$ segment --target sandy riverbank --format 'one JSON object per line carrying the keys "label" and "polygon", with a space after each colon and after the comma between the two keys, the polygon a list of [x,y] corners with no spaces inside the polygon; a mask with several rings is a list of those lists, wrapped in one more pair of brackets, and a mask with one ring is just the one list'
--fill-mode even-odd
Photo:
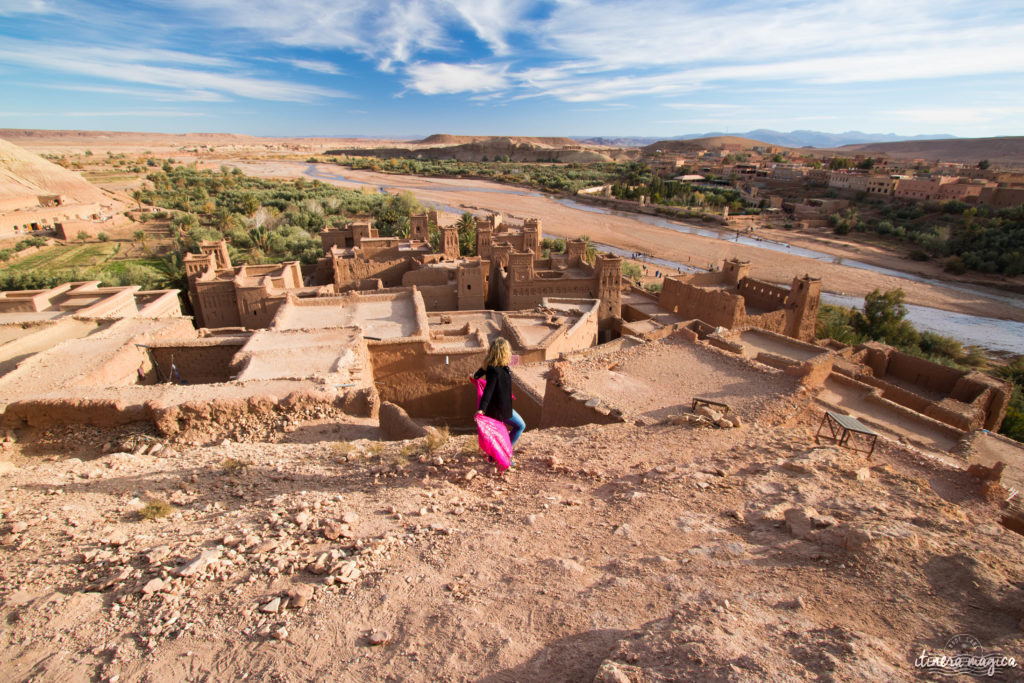
{"label": "sandy riverbank", "polygon": [[[634,217],[605,214],[568,207],[537,193],[512,194],[518,188],[479,180],[398,176],[320,164],[322,172],[345,177],[348,181],[320,177],[322,181],[349,187],[368,185],[394,191],[411,190],[421,202],[430,202],[471,211],[497,211],[511,218],[540,217],[545,234],[567,237],[589,236],[595,241],[673,261],[701,266],[736,257],[752,261],[752,276],[771,282],[789,284],[793,277],[806,274],[822,278],[825,290],[840,294],[862,296],[877,288],[884,290],[902,288],[906,293],[908,303],[967,314],[980,315],[1024,322],[1024,310],[977,292],[969,292],[822,261],[802,256],[696,235],[681,233],[648,224]],[[872,247],[839,242],[829,245],[782,230],[773,230],[769,238],[892,269],[958,283],[933,265],[910,262]],[[247,173],[260,176],[293,177],[305,175],[308,164],[293,162],[250,162],[236,164]],[[992,297],[1007,296],[993,288]]]}

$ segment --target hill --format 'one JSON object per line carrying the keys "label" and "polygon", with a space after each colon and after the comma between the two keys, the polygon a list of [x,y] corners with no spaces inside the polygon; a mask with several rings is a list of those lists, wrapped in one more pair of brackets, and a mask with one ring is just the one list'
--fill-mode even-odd
{"label": "hill", "polygon": [[[757,140],[767,143],[789,147],[835,147],[843,145],[879,142],[892,142],[912,140],[926,140],[953,139],[952,135],[933,135],[901,136],[893,134],[865,133],[858,131],[849,131],[841,133],[831,133],[807,130],[798,130],[783,132],[767,129],[757,129],[748,132],[731,134],[731,136]],[[585,144],[620,147],[642,147],[659,141],[658,137],[616,136],[603,136],[601,137],[578,137],[574,139]],[[702,138],[730,136],[730,133],[716,132],[672,136],[669,140],[690,140]]]}
{"label": "hill", "polygon": [[1009,137],[967,138],[858,144],[839,147],[836,151],[849,154],[860,154],[883,155],[895,159],[907,159],[922,158],[928,160],[937,160],[975,163],[986,158],[994,164],[1009,165],[1024,165],[1024,136]]}
{"label": "hill", "polygon": [[436,145],[462,145],[476,143],[486,144],[490,142],[512,141],[517,144],[525,144],[537,146],[556,147],[566,147],[577,146],[581,143],[567,137],[534,137],[512,136],[474,136],[439,134],[435,134],[411,144]]}
{"label": "hill", "polygon": [[755,147],[762,147],[770,144],[763,141],[747,138],[732,136],[714,136],[687,140],[662,140],[646,146],[641,149],[646,154],[653,153],[659,151],[664,152],[685,153],[696,152],[702,150],[721,150],[738,151],[751,150]]}
{"label": "hill", "polygon": [[10,198],[28,195],[63,195],[75,203],[87,203],[107,201],[106,195],[98,188],[89,183],[77,174],[40,157],[5,140],[0,139],[0,198]]}
{"label": "hill", "polygon": [[[428,160],[452,159],[467,162],[492,161],[507,157],[512,162],[548,162],[579,163],[611,161],[612,157],[608,153],[588,148],[567,138],[532,138],[486,137],[466,142],[447,145],[332,149],[325,152],[332,155],[369,156],[386,159],[401,158],[412,158]],[[430,136],[448,141],[461,139],[461,136]],[[566,145],[548,143],[566,141]]]}

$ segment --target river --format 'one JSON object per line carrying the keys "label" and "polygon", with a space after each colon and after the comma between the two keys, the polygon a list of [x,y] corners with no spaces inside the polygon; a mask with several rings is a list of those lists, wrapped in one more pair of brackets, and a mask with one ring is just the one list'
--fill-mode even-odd
{"label": "river", "polygon": [[[448,179],[429,179],[436,181],[429,190],[440,192],[473,192],[536,197],[543,197],[573,210],[619,216],[672,231],[738,243],[771,252],[781,252],[968,293],[1024,309],[1024,298],[966,285],[951,283],[872,265],[867,263],[777,241],[744,235],[729,231],[697,226],[648,215],[617,211],[526,190],[511,188],[470,186],[458,184]],[[919,329],[953,337],[968,345],[976,345],[993,352],[1024,354],[1024,323],[988,317],[958,313],[917,305],[907,304],[907,318]],[[306,164],[305,176],[324,181],[343,182],[366,186],[373,185],[312,164]],[[863,298],[827,291],[822,294],[823,303],[861,308],[864,302]],[[659,258],[647,257],[647,262],[668,268],[690,272],[700,270],[692,265]],[[439,210],[460,215],[465,209],[437,202],[424,202]],[[631,253],[616,246],[594,242],[597,247],[627,257]],[[389,181],[387,187],[415,192],[424,188],[396,184]],[[403,176],[393,176],[397,181]]]}

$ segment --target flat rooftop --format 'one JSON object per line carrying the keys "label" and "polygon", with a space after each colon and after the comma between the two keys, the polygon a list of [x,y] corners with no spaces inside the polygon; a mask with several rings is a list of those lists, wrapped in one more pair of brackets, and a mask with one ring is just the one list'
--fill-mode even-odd
{"label": "flat rooftop", "polygon": [[274,320],[273,329],[283,330],[335,328],[359,326],[366,338],[389,339],[411,337],[418,331],[417,308],[411,295],[323,297],[297,300],[291,299],[281,306]]}
{"label": "flat rooftop", "polygon": [[563,379],[568,389],[600,399],[610,407],[619,409],[625,414],[659,419],[682,412],[689,412],[693,397],[701,397],[725,403],[745,417],[751,417],[764,405],[766,397],[792,394],[796,388],[795,380],[777,371],[766,371],[740,359],[678,337],[670,337],[663,340],[630,348],[614,354],[595,358],[586,358],[573,364]]}
{"label": "flat rooftop", "polygon": [[314,330],[258,330],[237,354],[236,361],[240,360],[245,364],[237,377],[238,381],[309,378],[339,384],[354,382],[361,385],[369,373],[364,360],[367,356],[364,339],[357,327]]}

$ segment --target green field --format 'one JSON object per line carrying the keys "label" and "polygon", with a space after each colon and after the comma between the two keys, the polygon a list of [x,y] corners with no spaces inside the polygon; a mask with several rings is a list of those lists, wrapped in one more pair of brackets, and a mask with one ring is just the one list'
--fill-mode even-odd
{"label": "green field", "polygon": [[60,246],[52,246],[35,253],[0,270],[17,272],[36,271],[50,272],[95,267],[104,264],[120,251],[121,244],[114,242]]}
{"label": "green field", "polygon": [[161,286],[167,278],[160,268],[161,260],[156,258],[132,259],[117,258],[124,245],[115,241],[85,244],[56,246],[48,247],[19,261],[0,267],[0,289],[30,289],[46,287],[67,281],[98,280],[105,286],[115,286],[127,284],[138,284],[148,288]]}

